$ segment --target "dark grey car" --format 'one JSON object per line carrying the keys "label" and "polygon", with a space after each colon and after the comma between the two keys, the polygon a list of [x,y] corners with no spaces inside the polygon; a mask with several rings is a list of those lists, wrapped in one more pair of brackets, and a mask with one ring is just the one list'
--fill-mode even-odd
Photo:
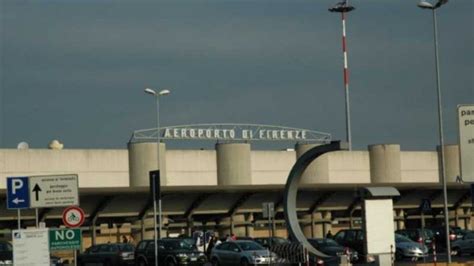
{"label": "dark grey car", "polygon": [[452,243],[452,250],[454,254],[460,256],[463,254],[473,254],[474,252],[474,232],[470,232],[466,234],[460,239],[456,240]]}
{"label": "dark grey car", "polygon": [[[211,253],[211,263],[214,265],[255,265],[270,264],[270,260],[276,261],[276,254],[272,253],[259,244],[253,241],[243,240],[236,240],[222,243],[214,248]],[[270,253],[271,255],[271,260],[270,259]]]}

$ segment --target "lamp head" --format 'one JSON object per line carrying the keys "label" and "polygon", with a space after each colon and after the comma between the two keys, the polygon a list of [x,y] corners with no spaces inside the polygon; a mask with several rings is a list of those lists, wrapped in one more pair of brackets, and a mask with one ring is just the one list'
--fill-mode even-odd
{"label": "lamp head", "polygon": [[417,6],[423,9],[432,9],[435,7],[432,4],[426,1],[423,0],[419,2]]}
{"label": "lamp head", "polygon": [[166,89],[162,90],[157,94],[160,96],[162,96],[170,94],[170,90]]}
{"label": "lamp head", "polygon": [[156,93],[153,89],[147,88],[143,91],[146,91],[144,92],[152,95],[155,95],[156,97]]}

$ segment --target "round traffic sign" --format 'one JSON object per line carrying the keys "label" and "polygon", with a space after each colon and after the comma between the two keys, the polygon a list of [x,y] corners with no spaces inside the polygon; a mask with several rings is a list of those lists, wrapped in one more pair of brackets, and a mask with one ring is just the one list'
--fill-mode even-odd
{"label": "round traffic sign", "polygon": [[84,223],[85,217],[84,211],[79,207],[75,206],[70,206],[63,211],[62,218],[64,225],[65,225],[72,228],[81,226]]}

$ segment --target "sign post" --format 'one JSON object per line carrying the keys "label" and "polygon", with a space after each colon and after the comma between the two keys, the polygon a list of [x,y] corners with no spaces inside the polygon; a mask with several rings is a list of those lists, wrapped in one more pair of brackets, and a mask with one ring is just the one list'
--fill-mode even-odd
{"label": "sign post", "polygon": [[[160,170],[149,171],[150,191],[150,195],[152,196],[153,204],[154,227],[154,231],[155,259],[155,264],[158,265],[158,236],[161,240],[161,232],[162,228],[161,217],[162,212],[161,205],[161,189],[160,174]],[[156,218],[157,214],[157,201],[159,206],[159,232],[157,232],[157,222]],[[159,145],[158,148],[159,151]]]}
{"label": "sign post", "polygon": [[262,204],[262,212],[263,218],[268,218],[268,229],[269,237],[268,239],[269,251],[270,265],[272,261],[271,255],[271,251],[270,250],[272,246],[272,235],[273,237],[272,230],[272,219],[274,215],[274,203],[272,202],[265,202],[263,203]]}
{"label": "sign post", "polygon": [[459,134],[460,165],[461,179],[465,182],[474,182],[474,163],[472,163],[474,160],[474,104],[468,104],[464,105],[458,105],[458,112]]}
{"label": "sign post", "polygon": [[[262,205],[263,218],[268,218],[269,237],[271,238],[272,236],[272,219],[274,215],[274,203],[272,202],[264,202]],[[272,244],[270,243],[269,243],[270,245]]]}

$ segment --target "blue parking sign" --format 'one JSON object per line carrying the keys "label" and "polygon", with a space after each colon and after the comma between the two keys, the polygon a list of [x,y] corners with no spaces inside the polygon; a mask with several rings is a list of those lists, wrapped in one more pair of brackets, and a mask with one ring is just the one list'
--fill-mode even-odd
{"label": "blue parking sign", "polygon": [[29,208],[30,204],[29,195],[29,186],[28,177],[7,177],[7,209],[25,209]]}

